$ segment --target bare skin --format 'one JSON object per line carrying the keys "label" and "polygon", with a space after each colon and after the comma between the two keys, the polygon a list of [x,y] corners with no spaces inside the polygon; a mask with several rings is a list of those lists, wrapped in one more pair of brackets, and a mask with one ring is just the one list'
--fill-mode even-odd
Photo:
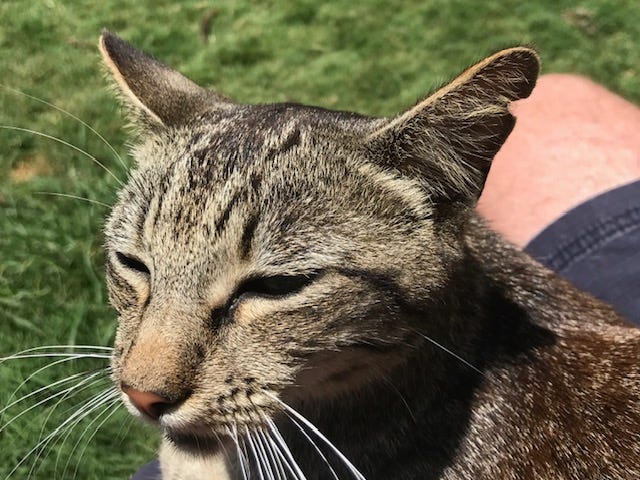
{"label": "bare skin", "polygon": [[514,130],[494,161],[477,209],[489,222],[491,226],[517,245],[524,246],[540,231],[573,207],[605,191],[639,179],[640,173],[640,108],[623,99],[590,80],[579,76],[562,74],[550,74],[540,78],[531,96],[514,104],[512,109],[518,120]]}

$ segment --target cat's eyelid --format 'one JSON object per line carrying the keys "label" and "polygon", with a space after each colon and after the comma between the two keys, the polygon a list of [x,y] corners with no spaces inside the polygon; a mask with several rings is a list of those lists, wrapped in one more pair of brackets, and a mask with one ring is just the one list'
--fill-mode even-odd
{"label": "cat's eyelid", "polygon": [[151,273],[149,267],[137,256],[132,254],[115,251],[113,254],[119,264],[130,270],[134,271],[141,274],[148,275]]}
{"label": "cat's eyelid", "polygon": [[231,298],[237,298],[243,295],[255,295],[263,297],[283,297],[297,293],[310,285],[321,276],[322,270],[314,270],[303,273],[294,273],[266,274],[250,276],[239,283]]}

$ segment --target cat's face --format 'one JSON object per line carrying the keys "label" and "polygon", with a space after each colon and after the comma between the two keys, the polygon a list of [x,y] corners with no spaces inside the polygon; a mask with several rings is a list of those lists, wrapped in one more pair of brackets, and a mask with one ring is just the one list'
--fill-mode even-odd
{"label": "cat's face", "polygon": [[[111,301],[120,316],[113,363],[114,381],[124,389],[152,393],[165,400],[154,416],[177,445],[206,444],[206,439],[264,423],[279,410],[277,399],[321,398],[359,387],[398,365],[421,337],[416,330],[415,313],[436,299],[462,249],[460,238],[467,212],[478,195],[491,158],[514,124],[506,109],[507,101],[527,95],[533,84],[528,71],[537,71],[536,55],[525,49],[514,49],[498,73],[510,80],[488,93],[473,85],[477,98],[467,104],[457,94],[475,78],[487,82],[493,63],[480,64],[475,75],[460,76],[458,86],[437,94],[393,121],[293,105],[239,106],[212,95],[108,33],[101,42],[105,58],[147,129],[136,152],[137,165],[113,210],[106,227],[107,275]],[[443,138],[442,127],[454,133],[449,141]]]}
{"label": "cat's face", "polygon": [[432,205],[418,182],[374,166],[359,143],[375,121],[296,106],[236,107],[211,114],[174,135],[149,141],[138,153],[139,166],[122,192],[106,228],[108,279],[112,302],[121,317],[114,361],[116,381],[160,393],[163,397],[183,403],[161,420],[169,427],[181,423],[205,425],[221,433],[234,424],[256,423],[273,402],[264,392],[305,396],[338,391],[342,385],[384,373],[402,356],[403,347],[414,342],[416,334],[406,322],[407,299],[421,299],[441,283],[449,245],[434,228]]}

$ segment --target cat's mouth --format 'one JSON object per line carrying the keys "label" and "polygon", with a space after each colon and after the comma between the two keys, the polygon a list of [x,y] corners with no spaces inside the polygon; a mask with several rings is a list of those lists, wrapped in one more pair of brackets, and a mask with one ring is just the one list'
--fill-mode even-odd
{"label": "cat's mouth", "polygon": [[193,454],[204,455],[212,455],[229,448],[231,448],[232,442],[231,438],[226,435],[219,435],[212,432],[206,433],[202,431],[180,431],[172,429],[164,429],[164,438],[180,450]]}
{"label": "cat's mouth", "polygon": [[250,408],[237,406],[227,411],[199,408],[187,402],[180,407],[152,420],[162,431],[164,437],[178,449],[193,454],[208,455],[217,453],[222,449],[235,449],[237,444],[242,442],[242,438],[268,431],[273,423],[272,419],[277,409],[272,405],[254,405]]}

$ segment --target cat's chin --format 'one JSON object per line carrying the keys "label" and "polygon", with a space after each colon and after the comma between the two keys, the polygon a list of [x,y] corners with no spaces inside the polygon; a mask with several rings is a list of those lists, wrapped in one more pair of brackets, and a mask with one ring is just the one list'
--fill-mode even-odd
{"label": "cat's chin", "polygon": [[226,448],[231,448],[226,444],[230,442],[230,439],[224,436],[208,435],[200,433],[169,431],[165,431],[164,436],[165,440],[176,449],[183,453],[195,456],[208,456],[215,455],[221,452]]}

